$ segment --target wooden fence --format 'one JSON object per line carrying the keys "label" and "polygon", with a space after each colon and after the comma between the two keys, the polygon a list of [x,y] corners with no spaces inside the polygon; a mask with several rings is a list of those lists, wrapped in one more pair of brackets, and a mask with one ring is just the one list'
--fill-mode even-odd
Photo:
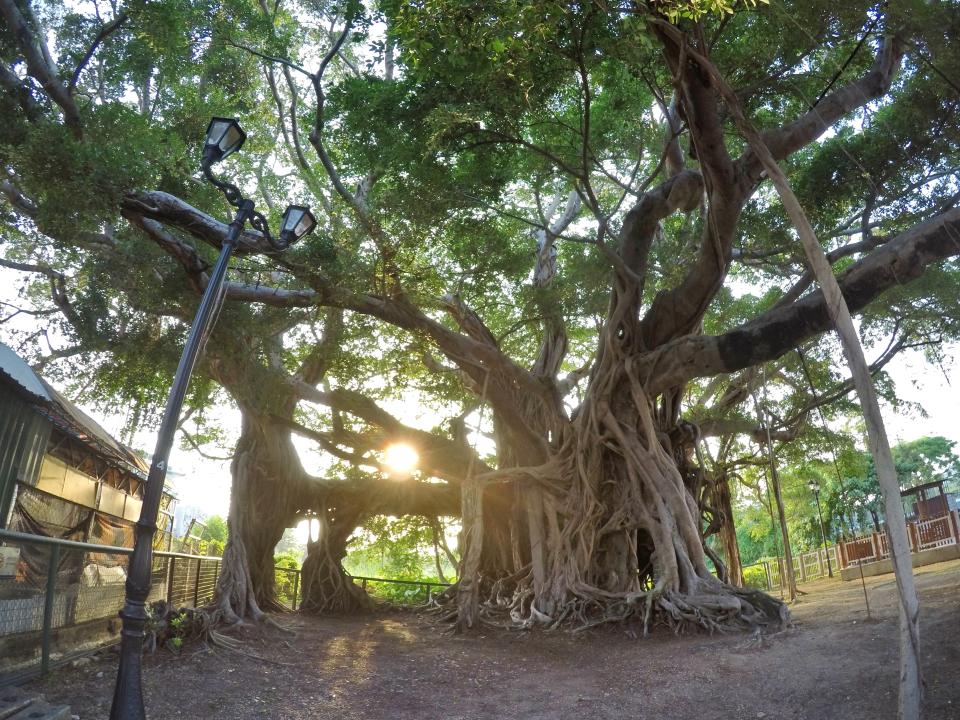
{"label": "wooden fence", "polygon": [[[794,575],[797,582],[803,583],[827,576],[832,571],[839,572],[840,566],[838,562],[838,546],[831,546],[827,548],[794,555]],[[770,591],[783,586],[783,580],[785,563],[782,557],[767,559],[743,567],[743,571],[746,584]],[[754,572],[748,572],[752,568]],[[762,576],[758,573],[762,570]]]}

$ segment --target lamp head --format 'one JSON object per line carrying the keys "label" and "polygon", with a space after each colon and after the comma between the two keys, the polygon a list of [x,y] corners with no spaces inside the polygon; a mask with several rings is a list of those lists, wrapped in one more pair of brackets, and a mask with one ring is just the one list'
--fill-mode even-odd
{"label": "lamp head", "polygon": [[221,161],[241,148],[246,139],[246,134],[242,129],[236,119],[213,117],[208,125],[203,154],[203,161],[208,166]]}
{"label": "lamp head", "polygon": [[814,494],[818,494],[820,491],[820,486],[817,480],[809,480],[808,487]]}
{"label": "lamp head", "polygon": [[316,220],[308,207],[295,205],[289,205],[284,213],[280,229],[280,240],[287,245],[292,244],[311,232],[316,226]]}

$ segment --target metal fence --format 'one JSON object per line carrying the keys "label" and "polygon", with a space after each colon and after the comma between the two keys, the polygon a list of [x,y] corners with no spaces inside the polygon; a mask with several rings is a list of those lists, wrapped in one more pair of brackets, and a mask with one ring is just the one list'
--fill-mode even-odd
{"label": "metal fence", "polygon": [[[0,530],[2,562],[0,566],[0,685],[48,671],[51,666],[115,641],[119,627],[118,613],[124,604],[126,572],[132,549],[71,541]],[[213,600],[221,559],[162,551],[154,551],[149,602],[164,600],[177,607],[203,605]]]}
{"label": "metal fence", "polygon": [[[132,548],[93,544],[0,530],[0,685],[10,684],[47,671],[52,667],[95,649],[116,642],[120,626],[118,614],[124,603],[126,574]],[[154,549],[149,603],[164,600],[174,607],[200,607],[214,600],[222,559]],[[298,568],[276,567],[276,591],[280,602],[295,611],[302,602],[301,572]],[[429,595],[436,588],[446,588],[449,584],[426,581],[400,580],[358,576],[353,579],[375,594],[392,595],[382,591],[387,587],[409,586]]]}
{"label": "metal fence", "polygon": [[[418,580],[392,579],[363,576],[350,576],[351,580],[358,582],[365,592],[398,601],[417,602],[428,599],[436,587],[444,590],[452,585],[452,583]],[[303,602],[302,592],[301,569],[277,566],[275,570],[275,588],[278,601],[285,607],[295,611]],[[406,587],[408,592],[391,592],[389,588],[399,588]]]}

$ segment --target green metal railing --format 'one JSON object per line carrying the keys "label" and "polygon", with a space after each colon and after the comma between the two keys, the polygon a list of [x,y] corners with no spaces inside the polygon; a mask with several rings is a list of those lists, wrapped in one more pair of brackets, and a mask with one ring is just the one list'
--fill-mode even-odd
{"label": "green metal railing", "polygon": [[[296,610],[302,602],[301,592],[302,588],[300,569],[277,566],[276,571],[278,597],[281,603],[292,610]],[[449,588],[453,583],[416,580],[382,578],[367,576],[349,576],[351,580],[359,582],[364,590],[368,590],[370,584],[388,584],[427,588]],[[292,575],[292,579],[281,580],[282,576],[288,579]],[[288,590],[292,585],[292,593]]]}

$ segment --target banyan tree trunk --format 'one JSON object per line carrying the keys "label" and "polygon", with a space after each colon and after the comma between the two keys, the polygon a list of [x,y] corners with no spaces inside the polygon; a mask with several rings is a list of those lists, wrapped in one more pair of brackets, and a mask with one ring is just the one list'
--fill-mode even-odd
{"label": "banyan tree trunk", "polygon": [[302,471],[287,430],[266,418],[260,417],[247,410],[242,410],[242,430],[231,467],[233,478],[228,523],[229,533],[217,586],[217,605],[228,621],[236,622],[248,617],[258,621],[263,612],[282,609],[275,597],[275,573],[274,550],[297,506],[298,473]]}
{"label": "banyan tree trunk", "polygon": [[717,480],[715,486],[715,499],[718,511],[723,514],[723,521],[719,533],[722,548],[726,563],[729,583],[742,587],[744,583],[741,557],[736,535],[728,476],[724,475]]}
{"label": "banyan tree trunk", "polygon": [[318,511],[319,530],[317,540],[308,544],[308,553],[302,567],[302,577],[303,599],[301,605],[302,611],[320,613],[346,613],[369,609],[370,601],[365,591],[355,584],[343,568],[342,561],[346,554],[346,544],[350,535],[360,522],[360,512],[347,510],[336,516],[322,503],[323,509]]}
{"label": "banyan tree trunk", "polygon": [[[495,615],[507,611],[515,624],[556,626],[564,622],[584,626],[636,616],[642,619],[645,627],[656,618],[675,628],[697,626],[709,629],[782,627],[789,621],[786,606],[763,593],[721,582],[708,571],[700,527],[700,507],[685,485],[675,460],[660,443],[666,433],[656,426],[653,402],[630,362],[631,324],[622,313],[620,323],[608,323],[587,392],[575,418],[555,433],[548,462],[501,470],[464,488],[463,520],[465,545],[458,598],[458,627],[474,627],[485,614]],[[508,518],[484,513],[483,481],[519,487],[518,500],[527,520],[518,553],[526,565],[512,577],[483,577],[484,545]]]}

